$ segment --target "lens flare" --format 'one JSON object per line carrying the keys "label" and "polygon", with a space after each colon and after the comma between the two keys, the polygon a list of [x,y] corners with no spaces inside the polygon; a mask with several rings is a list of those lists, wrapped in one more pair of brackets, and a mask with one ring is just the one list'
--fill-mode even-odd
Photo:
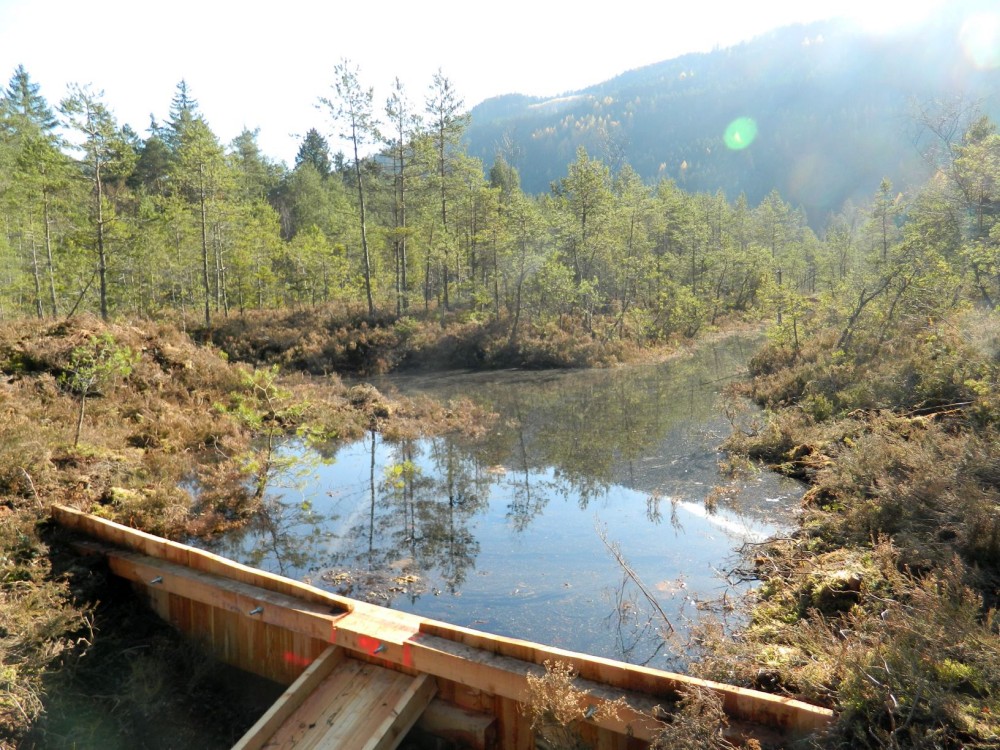
{"label": "lens flare", "polygon": [[746,148],[752,144],[756,137],[758,132],[758,128],[756,123],[752,118],[746,117],[740,117],[730,123],[726,129],[724,136],[724,141],[727,147],[732,150],[741,150]]}
{"label": "lens flare", "polygon": [[962,26],[959,37],[963,49],[967,58],[977,67],[984,70],[1000,68],[1000,13],[992,12],[983,12],[968,18]]}

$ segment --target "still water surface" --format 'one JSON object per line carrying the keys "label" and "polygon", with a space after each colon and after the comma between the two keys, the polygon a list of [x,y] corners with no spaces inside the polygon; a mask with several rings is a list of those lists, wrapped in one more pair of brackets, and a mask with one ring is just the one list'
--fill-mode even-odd
{"label": "still water surface", "polygon": [[607,547],[615,544],[664,614],[681,633],[703,602],[734,593],[722,576],[742,543],[761,539],[789,524],[802,492],[799,485],[766,472],[742,483],[734,498],[705,506],[712,489],[728,481],[720,474],[718,446],[731,429],[718,400],[719,390],[742,371],[758,340],[739,336],[701,346],[693,355],[658,364],[590,371],[457,373],[389,377],[374,383],[385,392],[471,398],[499,414],[495,424],[480,438],[450,436],[389,443],[376,434],[325,452],[293,440],[280,449],[289,466],[272,479],[265,513],[250,527],[211,544],[213,551],[320,587],[460,625],[660,667],[682,667],[684,650],[662,641],[663,619]]}

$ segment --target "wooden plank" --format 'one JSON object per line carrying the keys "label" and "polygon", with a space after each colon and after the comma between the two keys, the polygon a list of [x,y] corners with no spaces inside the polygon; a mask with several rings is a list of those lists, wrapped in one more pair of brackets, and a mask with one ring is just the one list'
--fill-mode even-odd
{"label": "wooden plank", "polygon": [[316,688],[278,729],[263,747],[268,748],[305,748],[311,745],[318,726],[320,731],[326,731],[322,725],[328,719],[335,719],[337,711],[352,687],[358,688],[365,682],[361,663],[351,659],[346,659],[330,674],[324,678]]}
{"label": "wooden plank", "polygon": [[534,748],[532,733],[530,727],[530,722],[521,709],[517,701],[505,698],[497,697],[495,701],[495,710],[502,730],[500,740],[500,750],[517,750],[521,748]]}
{"label": "wooden plank", "polygon": [[424,712],[437,690],[435,678],[425,674],[421,674],[414,678],[403,694],[399,698],[365,745],[361,750],[394,750]]}
{"label": "wooden plank", "polygon": [[406,678],[376,665],[362,663],[361,672],[362,678],[351,685],[352,691],[350,695],[344,694],[339,698],[337,711],[329,711],[326,731],[317,734],[314,743],[308,746],[317,750],[358,750],[371,739],[373,733],[383,720],[383,714],[390,700],[394,702],[405,686],[402,681]]}
{"label": "wooden plank", "polygon": [[711,690],[721,696],[726,713],[740,721],[759,724],[801,734],[809,733],[827,727],[833,719],[833,711],[800,701],[725,684],[667,672],[499,636],[426,619],[421,625],[421,632],[450,640],[482,651],[539,664],[547,660],[564,662],[572,665],[581,678],[598,684],[657,696],[662,699],[673,698],[684,688],[693,687]]}
{"label": "wooden plank", "polygon": [[204,573],[132,552],[111,550],[108,554],[109,565],[115,574],[151,586],[224,610],[252,616],[262,621],[328,641],[332,627],[340,613],[330,613],[330,608],[244,583]]}
{"label": "wooden plank", "polygon": [[314,691],[320,684],[344,658],[344,650],[331,646],[322,653],[277,700],[271,707],[244,735],[231,750],[261,750],[265,744]]}
{"label": "wooden plank", "polygon": [[432,701],[418,719],[415,727],[429,734],[444,739],[469,750],[492,750],[496,742],[496,729],[497,721],[494,716],[461,708],[438,698]]}
{"label": "wooden plank", "polygon": [[[518,659],[480,650],[438,637],[424,635],[411,644],[410,651],[414,667],[421,672],[426,672],[461,684],[479,687],[484,691],[500,697],[523,702],[527,696],[527,675],[543,676],[545,667],[526,663]],[[625,696],[631,708],[617,712],[619,717],[595,717],[594,724],[622,734],[631,734],[650,741],[657,732],[658,724],[649,717],[654,706],[660,701],[653,696],[614,689],[587,680],[577,679],[577,686],[581,692],[581,705],[585,706],[613,700]]]}
{"label": "wooden plank", "polygon": [[50,507],[50,514],[61,526],[80,531],[99,540],[160,559],[182,561],[186,567],[259,587],[263,589],[295,597],[311,603],[328,605],[348,612],[354,604],[352,600],[332,594],[307,584],[240,564],[209,552],[171,541],[62,505],[55,504]]}
{"label": "wooden plank", "polygon": [[434,679],[425,675],[416,678],[352,659],[341,660],[335,670],[323,678],[296,710],[292,712],[267,741],[256,747],[304,750],[394,750],[432,698],[435,687]]}

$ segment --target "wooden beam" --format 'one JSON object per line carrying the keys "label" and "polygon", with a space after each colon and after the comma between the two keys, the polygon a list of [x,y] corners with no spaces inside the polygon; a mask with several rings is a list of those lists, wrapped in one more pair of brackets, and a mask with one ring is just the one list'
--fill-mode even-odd
{"label": "wooden beam", "polygon": [[421,716],[433,698],[437,690],[435,678],[426,674],[419,674],[390,709],[390,713],[385,717],[368,742],[363,746],[362,750],[394,750]]}
{"label": "wooden beam", "polygon": [[395,750],[433,697],[436,687],[435,679],[428,675],[410,676],[403,673],[351,659],[343,659],[333,671],[320,681],[303,701],[259,747],[304,750],[308,748],[335,748],[339,750]]}
{"label": "wooden beam", "polygon": [[333,670],[344,658],[344,650],[331,646],[324,651],[277,700],[271,707],[244,735],[231,750],[260,750],[275,733],[330,674]]}
{"label": "wooden beam", "polygon": [[222,610],[241,614],[253,619],[329,642],[334,623],[344,612],[331,612],[330,608],[240,582],[193,570],[177,564],[154,559],[134,552],[111,550],[107,554],[110,569],[118,576],[141,583],[152,589],[165,591],[187,599],[207,604]]}
{"label": "wooden beam", "polygon": [[416,727],[427,734],[447,740],[469,750],[491,750],[495,747],[496,737],[496,719],[491,715],[470,711],[440,700],[433,700],[416,723]]}
{"label": "wooden beam", "polygon": [[353,600],[335,595],[307,584],[241,564],[210,552],[172,541],[65,506],[56,504],[50,507],[51,517],[64,527],[78,531],[105,542],[158,559],[175,563],[191,569],[253,585],[266,590],[284,594],[306,601],[338,608],[346,612],[353,608]]}
{"label": "wooden beam", "polygon": [[[528,697],[528,676],[542,677],[546,671],[543,666],[473,648],[434,636],[422,635],[411,645],[413,666],[419,671],[434,674],[446,680],[519,702],[525,702]],[[616,689],[578,678],[574,684],[580,692],[580,706],[584,709],[623,697],[628,701],[628,708],[618,712],[617,717],[608,716],[594,717],[591,723],[604,729],[650,741],[656,737],[660,728],[659,722],[652,718],[655,706],[671,697],[668,692],[658,699],[653,696]]]}
{"label": "wooden beam", "polygon": [[[809,733],[827,727],[833,719],[833,712],[827,709],[785,697],[693,677],[620,662],[600,657],[581,654],[517,639],[499,636],[436,621],[424,620],[421,624],[421,635],[437,637],[481,651],[541,665],[546,661],[560,661],[571,665],[581,678],[602,686],[661,697],[675,697],[686,688],[708,689],[721,696],[726,713],[740,721],[759,724],[799,734]],[[441,641],[435,641],[442,648]]]}

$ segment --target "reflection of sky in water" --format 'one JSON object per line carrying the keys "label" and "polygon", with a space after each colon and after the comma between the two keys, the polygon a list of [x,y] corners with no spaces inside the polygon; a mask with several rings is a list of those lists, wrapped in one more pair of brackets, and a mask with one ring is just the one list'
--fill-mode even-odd
{"label": "reflection of sky in water", "polygon": [[[298,475],[275,478],[269,512],[256,526],[217,542],[214,551],[335,590],[344,585],[343,572],[352,572],[350,593],[360,597],[374,590],[389,594],[373,600],[444,621],[620,659],[636,639],[639,644],[625,656],[645,662],[660,643],[653,629],[640,636],[632,628],[647,622],[651,609],[632,585],[623,591],[632,618],[620,632],[613,614],[624,574],[599,535],[619,545],[628,562],[676,626],[696,615],[694,601],[719,598],[727,589],[720,575],[741,543],[765,538],[797,505],[800,487],[765,472],[748,482],[734,501],[708,513],[703,500],[719,482],[716,447],[729,427],[716,405],[716,390],[733,375],[750,350],[746,342],[732,342],[702,349],[695,357],[655,366],[577,373],[499,373],[441,377],[426,381],[393,379],[400,389],[426,391],[441,397],[458,392],[489,404],[502,415],[497,429],[481,440],[434,438],[394,446],[370,437],[342,447],[330,463],[313,463]],[[312,454],[295,443],[283,450]]]}

